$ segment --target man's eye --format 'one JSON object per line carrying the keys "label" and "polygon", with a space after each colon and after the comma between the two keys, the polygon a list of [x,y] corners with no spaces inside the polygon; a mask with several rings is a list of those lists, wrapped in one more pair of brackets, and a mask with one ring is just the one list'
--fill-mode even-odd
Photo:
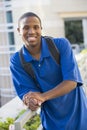
{"label": "man's eye", "polygon": [[29,28],[30,27],[26,26],[22,29],[28,30]]}
{"label": "man's eye", "polygon": [[38,27],[40,26],[35,26],[34,28],[35,30],[40,28]]}

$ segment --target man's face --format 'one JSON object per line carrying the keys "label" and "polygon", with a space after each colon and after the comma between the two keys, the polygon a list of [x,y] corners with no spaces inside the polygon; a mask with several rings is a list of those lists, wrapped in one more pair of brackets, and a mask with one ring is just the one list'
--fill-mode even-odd
{"label": "man's face", "polygon": [[29,17],[24,18],[20,21],[18,31],[19,32],[21,36],[23,41],[24,41],[25,45],[27,48],[32,47],[34,47],[38,45],[39,43],[40,45],[41,39],[41,24],[38,18],[33,16],[29,16]]}

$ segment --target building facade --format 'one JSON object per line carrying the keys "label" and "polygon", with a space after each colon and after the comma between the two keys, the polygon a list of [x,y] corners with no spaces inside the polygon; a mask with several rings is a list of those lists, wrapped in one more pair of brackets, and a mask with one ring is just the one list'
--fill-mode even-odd
{"label": "building facade", "polygon": [[25,1],[17,0],[0,0],[0,60],[1,58],[0,67],[0,105],[2,105],[4,104],[15,96],[15,95],[12,82],[11,80],[11,76],[9,68],[9,60],[11,55],[18,49],[22,46],[22,42],[19,35],[17,31],[17,23],[20,16],[24,13],[30,11],[30,12],[34,12],[40,16],[42,23],[42,29],[43,27],[42,33],[43,35],[47,35],[57,37],[65,37],[65,21],[73,20],[73,21],[77,20],[81,20],[82,24],[83,39],[84,45],[86,48],[87,46],[87,1],[85,0],[61,0],[36,0],[23,0]]}

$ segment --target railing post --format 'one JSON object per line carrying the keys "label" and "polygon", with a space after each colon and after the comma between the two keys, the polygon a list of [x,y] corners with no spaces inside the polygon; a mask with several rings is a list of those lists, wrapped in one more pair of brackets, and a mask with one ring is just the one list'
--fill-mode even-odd
{"label": "railing post", "polygon": [[15,126],[14,130],[22,130],[22,126],[21,126],[20,122],[16,122],[15,125]]}
{"label": "railing post", "polygon": [[15,130],[14,125],[12,123],[9,127],[9,130]]}
{"label": "railing post", "polygon": [[28,108],[26,112],[23,113],[25,114],[22,115],[15,121],[14,126],[15,130],[23,130],[23,127],[24,125],[28,120],[29,119],[34,115],[35,115],[36,111],[31,112],[33,111],[30,110]]}

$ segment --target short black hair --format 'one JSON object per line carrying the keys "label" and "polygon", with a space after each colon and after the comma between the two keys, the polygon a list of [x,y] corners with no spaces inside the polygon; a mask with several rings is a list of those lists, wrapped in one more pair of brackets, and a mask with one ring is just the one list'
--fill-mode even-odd
{"label": "short black hair", "polygon": [[20,21],[25,18],[28,17],[37,17],[40,22],[41,25],[41,20],[39,16],[36,14],[32,12],[27,12],[25,13],[20,17],[18,21],[18,25],[20,25]]}

